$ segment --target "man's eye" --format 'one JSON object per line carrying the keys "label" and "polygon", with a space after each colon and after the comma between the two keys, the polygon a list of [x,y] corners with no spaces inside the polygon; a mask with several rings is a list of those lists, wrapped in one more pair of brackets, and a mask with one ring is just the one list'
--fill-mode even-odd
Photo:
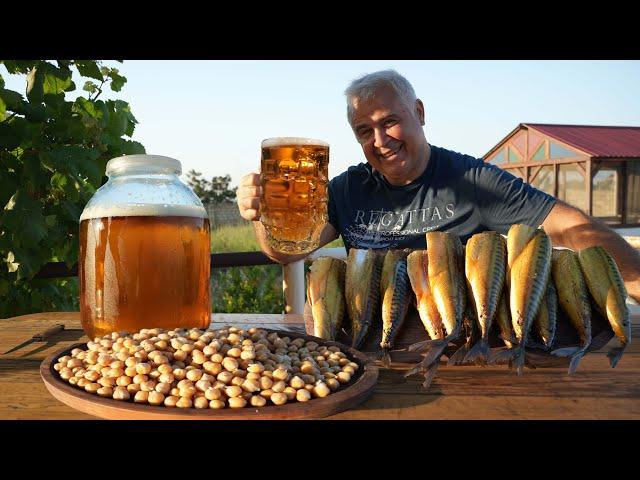
{"label": "man's eye", "polygon": [[391,119],[384,122],[385,129],[393,126],[398,123],[397,122],[395,119]]}
{"label": "man's eye", "polygon": [[363,130],[358,130],[358,136],[361,138],[365,138],[369,136],[371,132],[371,130],[369,129],[361,129]]}

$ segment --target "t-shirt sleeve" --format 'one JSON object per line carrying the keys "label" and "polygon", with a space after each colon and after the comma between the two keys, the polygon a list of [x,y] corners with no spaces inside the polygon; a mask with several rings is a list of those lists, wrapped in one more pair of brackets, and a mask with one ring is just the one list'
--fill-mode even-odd
{"label": "t-shirt sleeve", "polygon": [[331,180],[328,185],[327,193],[328,195],[328,221],[334,228],[338,232],[340,232],[339,225],[339,221],[337,213],[336,203],[335,182],[334,180]]}
{"label": "t-shirt sleeve", "polygon": [[526,183],[520,178],[494,165],[481,161],[476,170],[475,184],[477,205],[485,226],[492,230],[506,234],[512,224],[524,224],[538,227],[545,219],[556,201],[554,197]]}

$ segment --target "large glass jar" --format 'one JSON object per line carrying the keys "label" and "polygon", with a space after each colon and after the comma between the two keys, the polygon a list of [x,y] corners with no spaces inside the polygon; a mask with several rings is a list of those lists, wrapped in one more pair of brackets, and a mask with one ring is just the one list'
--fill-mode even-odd
{"label": "large glass jar", "polygon": [[151,155],[130,155],[111,159],[106,166],[107,183],[98,189],[86,206],[80,218],[80,248],[79,271],[81,321],[85,333],[92,338],[116,331],[134,332],[144,328],[207,328],[210,320],[210,232],[207,214],[200,200],[189,187],[180,181],[181,165],[179,161],[167,157]]}

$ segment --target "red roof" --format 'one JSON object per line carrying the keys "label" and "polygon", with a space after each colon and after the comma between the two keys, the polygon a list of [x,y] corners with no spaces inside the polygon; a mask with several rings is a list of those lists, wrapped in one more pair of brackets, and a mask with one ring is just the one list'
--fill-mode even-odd
{"label": "red roof", "polygon": [[524,126],[533,128],[544,134],[557,139],[569,145],[577,148],[595,157],[640,157],[640,127],[608,126],[564,125],[545,124],[523,123]]}

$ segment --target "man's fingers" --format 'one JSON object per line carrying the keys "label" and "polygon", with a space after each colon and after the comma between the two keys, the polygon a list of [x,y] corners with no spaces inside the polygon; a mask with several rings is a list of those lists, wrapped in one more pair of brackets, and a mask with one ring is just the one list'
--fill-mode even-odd
{"label": "man's fingers", "polygon": [[237,194],[237,198],[241,199],[247,197],[260,197],[262,188],[259,186],[248,185],[244,186],[238,188]]}
{"label": "man's fingers", "polygon": [[248,186],[259,186],[260,184],[260,174],[256,172],[252,172],[242,177],[239,183],[239,187]]}
{"label": "man's fingers", "polygon": [[244,197],[239,200],[239,205],[241,210],[258,210],[260,205],[260,199],[255,197]]}
{"label": "man's fingers", "polygon": [[259,214],[257,210],[253,209],[248,209],[241,212],[241,216],[245,219],[251,221],[256,221],[260,219]]}

